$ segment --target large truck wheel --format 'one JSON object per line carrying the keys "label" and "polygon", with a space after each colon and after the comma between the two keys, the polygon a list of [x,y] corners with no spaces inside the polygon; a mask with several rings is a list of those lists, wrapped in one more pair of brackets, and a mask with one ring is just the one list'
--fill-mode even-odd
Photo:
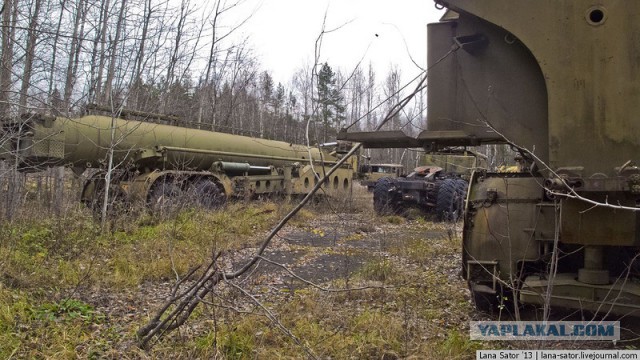
{"label": "large truck wheel", "polygon": [[436,205],[436,214],[439,220],[445,222],[455,222],[460,219],[464,211],[464,206],[465,192],[462,188],[461,183],[458,182],[459,179],[450,178],[452,179],[445,179],[440,185],[438,191]]}
{"label": "large truck wheel", "polygon": [[456,183],[460,192],[463,194],[463,199],[465,199],[467,194],[468,186],[469,186],[467,181],[459,178],[460,179],[456,179]]}
{"label": "large truck wheel", "polygon": [[194,193],[196,198],[195,199],[198,205],[204,208],[209,209],[214,209],[218,208],[222,206],[226,203],[226,196],[220,185],[214,181],[210,179],[201,179],[196,182],[193,186]]}
{"label": "large truck wheel", "polygon": [[395,197],[394,190],[395,188],[394,179],[389,177],[385,177],[378,180],[375,185],[373,191],[373,197],[374,209],[378,215],[390,215],[398,213],[398,206],[395,202]]}
{"label": "large truck wheel", "polygon": [[149,198],[149,205],[153,212],[157,214],[169,214],[181,207],[181,203],[184,198],[184,193],[179,185],[172,180],[160,180],[160,182],[156,182],[151,190]]}

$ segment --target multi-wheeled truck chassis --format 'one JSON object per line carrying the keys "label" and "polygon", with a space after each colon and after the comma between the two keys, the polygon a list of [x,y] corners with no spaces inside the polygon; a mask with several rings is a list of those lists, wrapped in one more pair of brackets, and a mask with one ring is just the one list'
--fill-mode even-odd
{"label": "multi-wheeled truck chassis", "polygon": [[[308,194],[328,168],[336,164],[340,156],[349,150],[351,144],[341,143],[331,148],[308,147],[290,143],[141,121],[105,116],[90,115],[78,118],[71,118],[32,114],[18,119],[2,121],[0,158],[14,162],[22,171],[37,171],[49,166],[68,166],[81,173],[88,169],[96,169],[83,188],[82,201],[97,209],[102,208],[107,180],[110,184],[109,193],[114,201],[127,204],[138,202],[156,208],[188,200],[192,204],[213,208],[222,204],[230,197],[252,197],[279,193],[289,195]],[[326,194],[339,194],[350,190],[355,164],[346,161],[323,185]],[[145,116],[163,120],[163,115],[147,114]]]}

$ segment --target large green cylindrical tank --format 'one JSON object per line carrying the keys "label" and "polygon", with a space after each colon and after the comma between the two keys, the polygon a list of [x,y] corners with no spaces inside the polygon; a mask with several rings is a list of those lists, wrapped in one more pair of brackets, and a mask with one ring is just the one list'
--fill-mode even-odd
{"label": "large green cylindrical tank", "polygon": [[210,170],[214,162],[222,161],[226,162],[247,163],[257,166],[276,166],[308,161],[310,155],[315,160],[335,161],[335,157],[327,155],[321,156],[319,149],[283,142],[181,127],[92,115],[74,119],[60,117],[56,118],[39,118],[29,123],[27,136],[22,138],[19,144],[22,167],[70,164],[79,168],[98,167],[105,163],[109,148],[113,145],[115,163],[127,162],[141,168],[192,170]]}

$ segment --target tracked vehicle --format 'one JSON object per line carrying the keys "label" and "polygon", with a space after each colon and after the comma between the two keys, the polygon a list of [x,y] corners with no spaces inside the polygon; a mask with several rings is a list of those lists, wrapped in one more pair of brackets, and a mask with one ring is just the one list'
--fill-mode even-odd
{"label": "tracked vehicle", "polygon": [[[334,165],[343,152],[349,151],[349,144],[338,144],[331,148],[314,148],[282,142],[143,121],[92,115],[72,119],[42,115],[29,115],[17,120],[6,120],[2,122],[0,158],[15,161],[18,168],[24,171],[37,171],[49,166],[70,166],[79,174],[88,169],[95,169],[82,190],[81,200],[92,207],[100,209],[104,198],[106,179],[110,179],[109,192],[114,200],[129,203],[137,201],[155,208],[186,200],[211,208],[221,205],[230,197],[252,197],[279,193],[288,195],[305,194],[310,191],[326,168]],[[355,165],[349,163],[336,171],[323,186],[327,193],[337,195],[350,189]],[[160,120],[163,115],[153,115]]]}
{"label": "tracked vehicle", "polygon": [[545,304],[608,314],[640,315],[640,189],[640,100],[640,1],[599,1],[437,0],[436,5],[448,10],[440,22],[428,25],[428,128],[414,139],[399,132],[341,134],[341,138],[363,142],[365,146],[420,147],[432,152],[452,145],[469,147],[485,144],[509,144],[520,153],[522,165],[519,172],[499,173],[477,168],[471,177],[465,207],[463,234],[463,273],[479,307],[490,307],[493,300],[508,298],[520,303]]}

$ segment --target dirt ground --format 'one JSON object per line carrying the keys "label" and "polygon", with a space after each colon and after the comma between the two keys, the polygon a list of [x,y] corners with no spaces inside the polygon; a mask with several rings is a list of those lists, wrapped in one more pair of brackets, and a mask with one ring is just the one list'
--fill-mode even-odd
{"label": "dirt ground", "polygon": [[[451,331],[464,336],[468,333],[468,323],[471,306],[465,283],[460,275],[459,227],[432,223],[424,220],[408,222],[400,217],[376,217],[370,209],[348,212],[320,211],[313,209],[313,217],[286,225],[273,240],[260,261],[250,274],[236,282],[263,304],[286,320],[285,310],[279,305],[292,300],[297,293],[319,288],[332,289],[328,292],[319,291],[313,301],[329,306],[333,313],[326,316],[342,316],[345,320],[369,311],[390,308],[389,313],[408,312],[415,329],[405,345],[406,354],[392,349],[378,353],[378,349],[370,350],[365,357],[386,355],[386,359],[417,356],[422,353],[419,343],[428,344],[431,340],[444,341]],[[110,319],[104,329],[129,332],[163,305],[171,290],[172,282],[142,284],[137,291],[126,291],[118,293],[81,289],[78,294],[81,299],[96,306],[96,310]],[[167,355],[166,348],[145,355],[137,349],[134,339],[119,338],[112,345],[122,354],[129,354],[133,357],[154,357]],[[406,302],[422,303],[416,311],[397,308],[397,293],[419,290],[429,286],[428,293],[438,293],[432,300],[418,293]],[[333,289],[358,288],[363,286],[386,290],[388,294],[373,293],[364,290],[344,301],[326,300],[333,296]],[[248,247],[222,258],[227,269],[237,268],[256,252],[256,247]],[[180,336],[202,334],[208,322],[201,317],[188,322]],[[256,312],[255,305],[245,299],[235,299],[238,309]],[[461,350],[468,351],[462,358],[475,356],[466,342]],[[321,349],[311,349],[320,354],[327,353],[327,358],[341,358]],[[324,320],[320,317],[307,319],[312,323],[320,323]],[[265,354],[278,354],[278,350],[269,350]],[[428,282],[421,282],[422,276],[429,276]],[[255,236],[262,239],[266,234],[262,233]],[[364,193],[365,202],[371,195]],[[428,313],[425,318],[419,312]]]}
{"label": "dirt ground", "polygon": [[[473,359],[477,349],[514,349],[635,348],[638,331],[634,321],[627,321],[624,325],[623,341],[618,343],[482,342],[469,340],[469,321],[494,319],[474,309],[465,281],[461,276],[461,225],[436,223],[426,218],[378,217],[371,208],[371,194],[361,191],[347,202],[318,203],[305,210],[279,232],[250,273],[229,283],[223,283],[205,299],[184,326],[153,343],[151,350],[143,351],[138,346],[135,333],[166,303],[176,279],[143,282],[136,287],[104,288],[84,282],[77,288],[64,290],[65,297],[78,299],[93,307],[101,320],[79,325],[78,336],[87,337],[65,352],[41,353],[42,358],[218,358],[222,359],[305,358],[334,359],[419,359],[442,358]],[[236,269],[254,255],[260,240],[266,238],[267,230],[255,231],[247,245],[223,255],[217,265],[228,270]],[[537,311],[529,308],[522,311],[525,318],[536,319]],[[26,328],[19,331],[28,339],[34,331]],[[60,297],[53,288],[51,297]]]}

